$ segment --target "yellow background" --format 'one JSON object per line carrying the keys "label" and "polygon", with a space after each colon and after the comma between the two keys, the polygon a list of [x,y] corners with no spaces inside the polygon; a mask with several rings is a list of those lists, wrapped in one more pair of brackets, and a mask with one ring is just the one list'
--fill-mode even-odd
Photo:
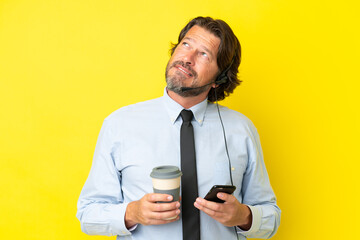
{"label": "yellow background", "polygon": [[88,236],[81,232],[79,223],[75,216],[77,199],[88,174],[96,141],[103,119],[116,109],[126,105],[161,96],[165,85],[164,70],[169,57],[168,52],[171,41],[175,42],[182,27],[193,17],[201,15],[224,19],[233,29],[243,46],[243,61],[239,72],[244,82],[234,94],[222,103],[247,115],[257,127],[260,134],[267,168],[282,211],[281,225],[274,240],[332,239],[357,239],[359,208],[359,69],[359,1],[317,1],[311,0],[295,1],[265,0],[213,1],[148,1],[34,0],[30,1],[2,0],[0,4],[0,167],[0,239],[111,239],[115,238]]}

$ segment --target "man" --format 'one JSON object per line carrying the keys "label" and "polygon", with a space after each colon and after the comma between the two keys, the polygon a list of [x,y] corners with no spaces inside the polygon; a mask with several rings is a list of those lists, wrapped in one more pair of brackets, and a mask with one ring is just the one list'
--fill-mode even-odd
{"label": "man", "polygon": [[[180,33],[178,41],[171,50],[172,55],[166,68],[166,78],[167,86],[163,97],[121,108],[113,113],[105,120],[98,139],[91,171],[79,198],[77,216],[85,233],[92,235],[117,235],[117,239],[175,239],[247,239],[245,237],[268,238],[274,235],[280,223],[280,210],[277,206],[264,163],[258,134],[252,123],[244,115],[221,106],[217,110],[217,105],[213,103],[223,99],[232,92],[240,82],[237,77],[241,54],[239,41],[225,21],[199,17],[190,21]],[[171,195],[153,193],[150,171],[155,167],[163,165],[173,165],[181,167],[184,174],[186,173],[180,141],[184,109],[191,111],[192,118],[191,123],[194,134],[196,158],[194,167],[196,176],[194,184],[198,193],[191,205],[184,206],[184,195],[181,202],[171,202]],[[233,183],[237,188],[233,195],[222,193],[217,195],[224,203],[209,202],[203,198],[213,185],[228,185]],[[188,220],[197,222],[192,225],[194,231],[186,231]],[[195,216],[186,220],[182,215],[190,210]],[[182,178],[182,192],[193,186],[185,185]]]}

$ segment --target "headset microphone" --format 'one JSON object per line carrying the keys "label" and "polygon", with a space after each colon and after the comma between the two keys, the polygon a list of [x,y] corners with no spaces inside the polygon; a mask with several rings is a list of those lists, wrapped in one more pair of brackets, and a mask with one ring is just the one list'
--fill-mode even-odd
{"label": "headset microphone", "polygon": [[196,89],[199,89],[205,87],[214,83],[215,82],[211,82],[207,84],[202,86],[196,87],[181,87],[181,91],[184,92]]}

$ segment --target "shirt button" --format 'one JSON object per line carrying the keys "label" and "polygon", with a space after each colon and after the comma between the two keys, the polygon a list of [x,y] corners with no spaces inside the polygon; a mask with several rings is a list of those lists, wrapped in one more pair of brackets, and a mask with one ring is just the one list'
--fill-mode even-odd
{"label": "shirt button", "polygon": [[230,169],[233,171],[236,169],[233,167]]}

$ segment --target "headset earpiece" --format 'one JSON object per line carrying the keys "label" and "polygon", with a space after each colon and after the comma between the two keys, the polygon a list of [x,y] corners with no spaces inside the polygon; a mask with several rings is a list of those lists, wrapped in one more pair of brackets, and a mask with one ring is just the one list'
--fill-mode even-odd
{"label": "headset earpiece", "polygon": [[223,76],[223,74],[221,74],[217,79],[215,82],[215,84],[219,85],[227,82],[228,79],[227,76]]}
{"label": "headset earpiece", "polygon": [[221,72],[219,76],[216,78],[215,83],[215,84],[219,85],[227,82],[228,80],[227,74],[233,63],[235,58],[235,56],[234,56],[230,64],[225,70]]}

